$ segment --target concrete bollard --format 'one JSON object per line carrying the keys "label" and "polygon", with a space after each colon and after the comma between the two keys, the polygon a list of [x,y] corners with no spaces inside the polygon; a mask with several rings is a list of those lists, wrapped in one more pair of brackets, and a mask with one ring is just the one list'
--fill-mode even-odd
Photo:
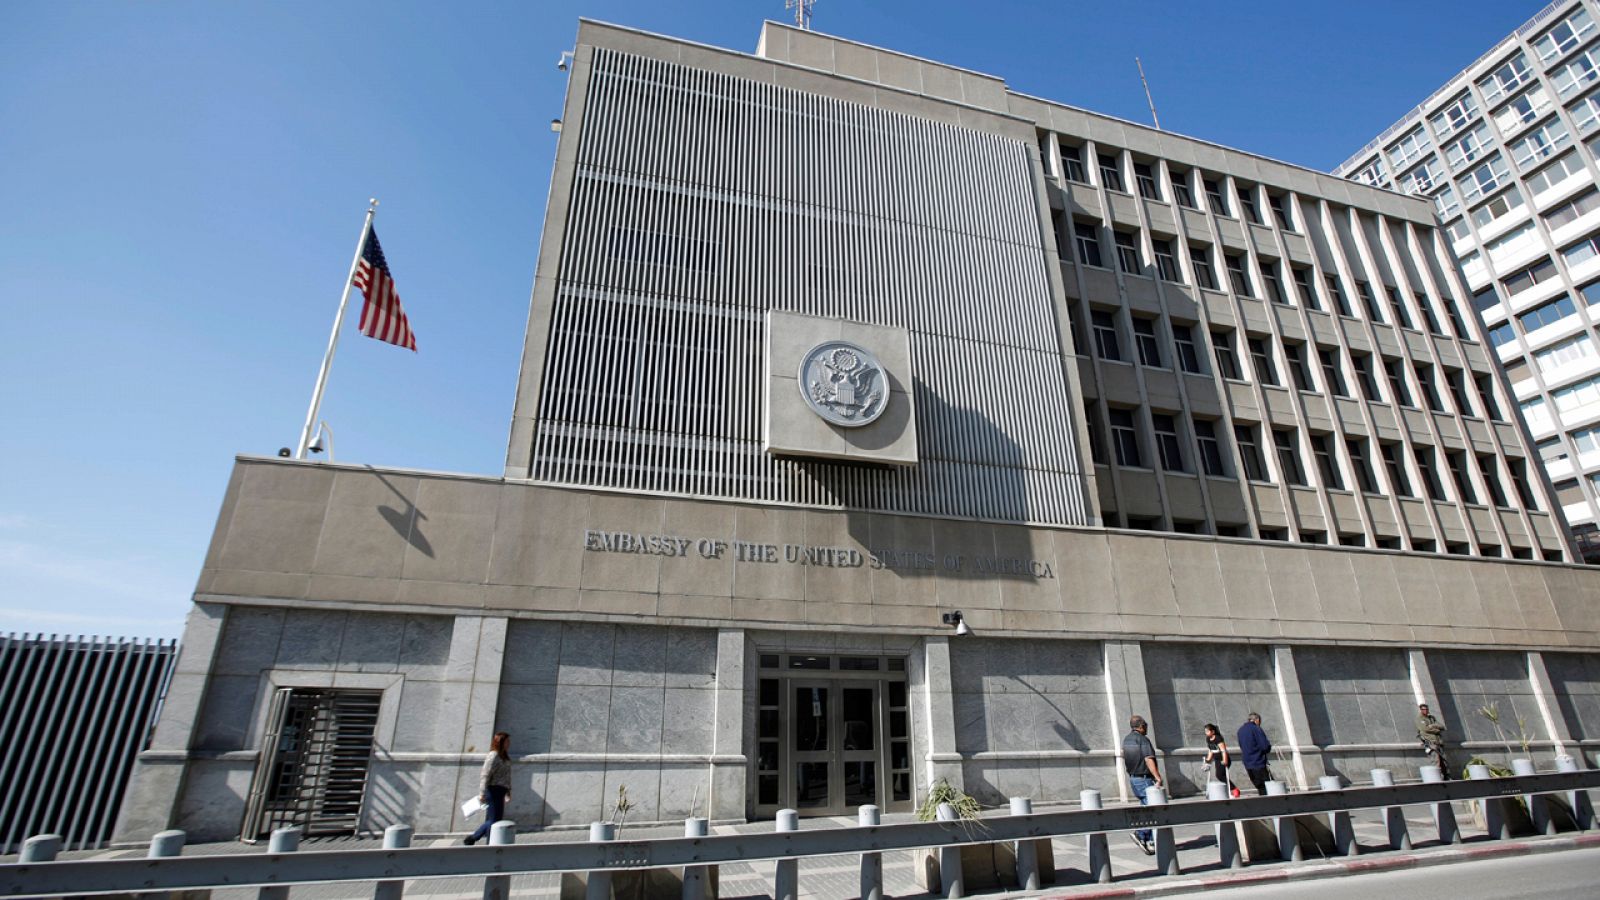
{"label": "concrete bollard", "polygon": [[[1452,804],[1447,801],[1431,804],[1432,812],[1438,832],[1439,842],[1446,844],[1460,844],[1462,840]],[[1443,772],[1438,765],[1424,765],[1419,770],[1423,783],[1444,783]]]}
{"label": "concrete bollard", "polygon": [[[1328,820],[1337,854],[1345,856],[1354,856],[1359,854],[1359,847],[1355,839],[1349,810],[1337,810],[1328,813]],[[1341,792],[1343,788],[1342,779],[1336,775],[1319,777],[1320,790],[1327,792]]]}
{"label": "concrete bollard", "polygon": [[[1106,833],[1092,833],[1087,836],[1088,877],[1092,883],[1110,883],[1113,878],[1107,837]],[[1080,791],[1080,807],[1084,810],[1098,810],[1103,809],[1101,794],[1098,790],[1089,789]]]}
{"label": "concrete bollard", "polygon": [[[1399,807],[1385,807],[1380,810],[1380,814],[1385,824],[1390,848],[1396,850],[1408,850],[1412,848],[1403,809]],[[1395,783],[1391,771],[1384,768],[1371,769],[1371,775],[1374,787],[1393,787]]]}
{"label": "concrete bollard", "polygon": [[[611,900],[612,892],[612,876],[610,871],[596,870],[587,873],[585,894],[586,900]],[[616,835],[616,824],[611,822],[591,822],[589,837],[589,842],[606,842],[614,840]]]}
{"label": "concrete bollard", "polygon": [[[405,849],[411,846],[413,831],[411,826],[403,824],[395,824],[387,827],[384,832],[383,849],[389,851]],[[404,879],[399,879],[376,881],[374,889],[374,900],[400,900],[404,891]]]}
{"label": "concrete bollard", "polygon": [[[1581,831],[1591,830],[1595,824],[1595,811],[1588,791],[1583,789],[1568,791],[1568,801],[1574,817],[1576,827]],[[1557,772],[1574,773],[1580,771],[1577,760],[1570,756],[1560,756],[1556,758]]]}
{"label": "concrete bollard", "polygon": [[[1040,875],[1037,857],[1037,849],[1033,839],[1015,841],[1014,847],[1017,882],[1020,890],[1031,891],[1038,891],[1040,887]],[[1032,814],[1031,798],[1013,797],[1009,799],[1011,816],[1023,816]]]}
{"label": "concrete bollard", "polygon": [[[682,880],[682,900],[705,900],[708,894],[708,866],[684,866]],[[708,819],[701,817],[690,817],[685,819],[683,835],[687,838],[702,838],[708,835]]]}
{"label": "concrete bollard", "polygon": [[[483,900],[509,900],[511,875],[494,875],[484,877]],[[491,827],[489,839],[490,846],[500,846],[515,844],[515,824],[507,820],[496,821]]]}
{"label": "concrete bollard", "polygon": [[[860,873],[859,894],[860,900],[883,900],[883,869],[882,854],[878,852],[862,852],[860,862]],[[880,808],[875,805],[863,805],[858,810],[858,827],[875,827],[881,824]]]}
{"label": "concrete bollard", "polygon": [[[1484,819],[1486,833],[1490,839],[1508,839],[1510,835],[1508,819],[1505,813],[1503,798],[1491,797],[1478,801]],[[1493,774],[1486,765],[1469,765],[1467,774],[1471,780],[1482,780],[1492,778]]]}
{"label": "concrete bollard", "polygon": [[[269,838],[268,854],[283,854],[297,852],[300,844],[301,832],[299,827],[287,827],[273,830]],[[290,889],[287,885],[262,886],[258,890],[258,900],[287,900]]]}
{"label": "concrete bollard", "polygon": [[[798,900],[798,859],[781,859],[776,862],[774,881],[773,900]],[[792,809],[783,809],[777,813],[775,827],[776,832],[792,832],[798,830],[798,812]],[[589,900],[598,900],[592,896]]]}
{"label": "concrete bollard", "polygon": [[[1244,867],[1235,824],[1231,821],[1217,822],[1214,826],[1221,866],[1226,869],[1235,869]],[[1212,781],[1207,784],[1207,799],[1226,801],[1231,799],[1228,783]]]}
{"label": "concrete bollard", "polygon": [[[943,896],[949,898],[964,898],[964,875],[961,859],[961,845],[950,846],[946,845],[939,849],[940,878]],[[938,821],[957,821],[958,817],[953,807],[947,803],[941,803],[937,809]]]}
{"label": "concrete bollard", "polygon": [[[1158,873],[1169,875],[1182,874],[1178,863],[1174,840],[1171,828],[1167,827],[1153,828],[1153,834],[1156,853],[1156,866]],[[1152,786],[1146,789],[1146,806],[1152,807],[1165,806],[1168,802],[1164,788],[1157,786]]]}
{"label": "concrete bollard", "polygon": [[[1299,844],[1296,824],[1292,815],[1274,818],[1274,830],[1276,834],[1280,858],[1287,861],[1303,861],[1303,852]],[[1279,796],[1287,794],[1287,785],[1278,779],[1265,782],[1267,796]]]}
{"label": "concrete bollard", "polygon": [[[1547,796],[1540,794],[1526,794],[1522,796],[1536,834],[1553,835],[1557,833],[1554,821],[1550,813],[1550,802]],[[1538,774],[1536,767],[1531,759],[1512,759],[1513,774],[1519,776],[1533,776]]]}
{"label": "concrete bollard", "polygon": [[46,834],[26,838],[18,860],[19,863],[28,863],[47,862],[55,860],[61,849],[63,840],[60,835]]}
{"label": "concrete bollard", "polygon": [[[181,830],[167,830],[158,833],[152,837],[147,854],[147,858],[154,859],[180,856],[186,840],[186,833]],[[134,895],[142,900],[166,900],[171,897],[171,892],[159,891],[157,892],[144,892]]]}

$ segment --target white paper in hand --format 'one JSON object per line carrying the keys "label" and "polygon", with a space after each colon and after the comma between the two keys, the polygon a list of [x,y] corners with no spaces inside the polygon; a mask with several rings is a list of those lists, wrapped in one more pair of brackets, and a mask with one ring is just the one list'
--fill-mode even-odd
{"label": "white paper in hand", "polygon": [[483,812],[486,808],[485,804],[477,797],[473,797],[461,804],[461,811],[463,818],[469,819]]}

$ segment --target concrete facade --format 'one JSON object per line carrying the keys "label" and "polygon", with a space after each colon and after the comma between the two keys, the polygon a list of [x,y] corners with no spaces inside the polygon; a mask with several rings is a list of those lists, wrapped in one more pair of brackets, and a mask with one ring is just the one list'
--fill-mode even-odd
{"label": "concrete facade", "polygon": [[[1572,564],[1548,485],[1526,474],[1527,434],[1514,416],[1424,410],[1352,393],[1358,359],[1385,361],[1419,398],[1433,375],[1470,372],[1491,396],[1506,397],[1472,320],[1450,312],[1462,293],[1425,202],[1009,92],[1000,79],[768,23],[753,57],[586,21],[580,28],[502,478],[240,457],[224,498],[171,693],[118,830],[129,841],[174,824],[203,839],[259,830],[245,809],[282,793],[272,762],[300,746],[271,713],[283,692],[333,690],[379,698],[358,829],[409,820],[423,833],[454,832],[491,733],[510,732],[516,778],[509,815],[523,827],[578,827],[608,815],[625,785],[637,820],[765,818],[782,806],[824,816],[867,802],[907,812],[940,777],[993,804],[1013,795],[1073,803],[1084,786],[1121,791],[1116,753],[1130,713],[1146,715],[1178,791],[1191,791],[1208,721],[1231,735],[1253,709],[1280,750],[1279,775],[1304,788],[1328,771],[1356,780],[1380,762],[1406,778],[1421,761],[1410,718],[1424,697],[1446,716],[1460,756],[1510,752],[1475,709],[1495,702],[1505,724],[1522,718],[1536,757],[1600,750],[1600,574]],[[769,345],[798,339],[774,313],[868,322],[906,336],[909,353],[883,359],[916,421],[915,457],[895,465],[796,457],[762,448]],[[1366,308],[1335,311],[1323,287],[1336,275],[1355,299],[1358,271],[1394,281],[1452,330],[1423,333]],[[1271,270],[1292,286],[1291,261],[1316,278],[1309,301],[1264,299]],[[800,137],[837,150],[800,168],[781,150]],[[1226,258],[1249,261],[1244,281],[1207,284]],[[1473,466],[1421,489],[1450,454],[1472,456]],[[955,636],[941,618],[959,610],[972,634]],[[1216,185],[1223,207],[1195,207]],[[792,393],[782,415],[809,415]],[[1309,371],[1287,381],[1296,352]]]}

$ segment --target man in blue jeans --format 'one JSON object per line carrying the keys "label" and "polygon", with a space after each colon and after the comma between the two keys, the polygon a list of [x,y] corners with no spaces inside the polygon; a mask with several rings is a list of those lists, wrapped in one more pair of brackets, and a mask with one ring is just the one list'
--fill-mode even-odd
{"label": "man in blue jeans", "polygon": [[[1148,724],[1140,715],[1131,715],[1130,720],[1130,733],[1124,738],[1122,746],[1123,761],[1131,786],[1141,805],[1146,805],[1148,788],[1163,785],[1153,746],[1147,736]],[[1139,829],[1132,834],[1135,842],[1146,855],[1155,854],[1151,844],[1153,837],[1150,829]]]}

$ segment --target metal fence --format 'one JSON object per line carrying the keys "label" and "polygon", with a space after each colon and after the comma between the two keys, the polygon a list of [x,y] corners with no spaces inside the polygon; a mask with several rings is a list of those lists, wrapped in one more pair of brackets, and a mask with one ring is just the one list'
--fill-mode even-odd
{"label": "metal fence", "polygon": [[177,642],[16,634],[0,636],[0,801],[0,853],[15,853],[26,836],[47,830],[59,835],[68,849],[102,846],[109,838],[135,757],[145,744],[176,657]]}
{"label": "metal fence", "polygon": [[[294,853],[299,837],[293,828],[275,833],[272,848],[265,854],[181,856],[183,832],[164,832],[153,839],[147,859],[53,861],[57,847],[50,836],[32,839],[20,863],[0,866],[0,898],[258,887],[263,899],[285,900],[292,885],[315,883],[360,883],[379,900],[398,900],[408,879],[482,877],[485,898],[508,897],[510,875],[584,871],[587,897],[610,897],[611,879],[618,871],[680,867],[684,897],[705,897],[706,869],[722,863],[773,860],[773,896],[782,900],[798,896],[797,862],[801,857],[860,855],[862,898],[882,896],[882,852],[930,847],[939,855],[939,891],[950,898],[964,895],[959,849],[965,844],[1013,843],[1019,885],[1039,887],[1035,840],[1078,836],[1084,838],[1089,873],[1101,883],[1113,880],[1106,833],[1139,828],[1154,829],[1157,871],[1178,875],[1171,828],[1215,823],[1222,866],[1236,868],[1244,864],[1234,822],[1249,822],[1270,834],[1274,855],[1287,860],[1301,859],[1296,817],[1323,816],[1339,853],[1357,854],[1350,823],[1352,813],[1375,810],[1387,825],[1391,847],[1410,847],[1401,806],[1430,805],[1442,842],[1461,841],[1451,804],[1461,801],[1481,802],[1488,838],[1510,837],[1509,805],[1520,797],[1536,828],[1553,834],[1552,795],[1565,794],[1565,804],[1579,830],[1595,827],[1587,790],[1600,786],[1600,770],[1492,778],[1482,769],[1469,781],[1340,788],[1336,777],[1323,780],[1323,790],[1238,799],[1212,799],[1170,804],[1153,794],[1150,806],[1101,809],[1097,791],[1084,791],[1084,809],[1033,814],[1026,799],[1013,800],[1012,815],[978,820],[878,825],[874,807],[862,807],[861,827],[797,830],[793,811],[780,813],[775,833],[705,836],[704,819],[689,820],[684,838],[618,841],[598,822],[587,842],[515,844],[511,823],[498,823],[490,849],[476,850],[458,847],[409,848],[410,828],[391,825],[383,849]],[[1375,780],[1386,780],[1387,772],[1375,770]]]}

